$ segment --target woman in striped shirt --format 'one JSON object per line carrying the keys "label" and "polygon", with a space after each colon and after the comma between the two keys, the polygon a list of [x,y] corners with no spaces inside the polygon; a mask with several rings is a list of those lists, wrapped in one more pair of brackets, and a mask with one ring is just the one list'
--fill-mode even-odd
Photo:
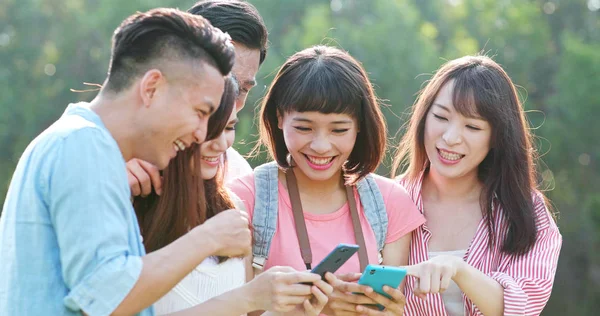
{"label": "woman in striped shirt", "polygon": [[534,148],[525,115],[514,85],[504,70],[491,59],[483,56],[468,56],[447,62],[441,67],[420,94],[414,106],[408,129],[401,143],[394,164],[394,174],[401,169],[405,172],[398,179],[407,189],[416,205],[426,218],[426,223],[413,233],[410,262],[406,287],[405,315],[536,315],[541,313],[551,294],[562,238],[552,215],[546,206],[544,196],[537,189]]}

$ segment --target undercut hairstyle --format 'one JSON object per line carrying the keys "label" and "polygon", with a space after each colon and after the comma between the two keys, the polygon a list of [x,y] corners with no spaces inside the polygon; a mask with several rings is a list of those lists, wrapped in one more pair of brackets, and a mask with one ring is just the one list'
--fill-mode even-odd
{"label": "undercut hairstyle", "polygon": [[[424,142],[425,120],[439,92],[445,84],[454,79],[453,104],[457,112],[466,117],[480,117],[489,123],[492,130],[489,153],[478,167],[478,178],[484,184],[479,203],[488,224],[489,247],[493,247],[496,243],[500,243],[501,250],[509,254],[523,255],[536,243],[537,233],[533,196],[537,194],[544,197],[538,190],[536,163],[537,155],[533,143],[529,125],[515,86],[505,70],[488,56],[467,56],[444,63],[420,93],[413,107],[407,130],[403,137],[394,160],[392,175],[403,172],[406,180],[413,183],[418,180],[429,164]],[[494,230],[503,228],[494,227],[492,201],[496,196],[505,213],[508,224],[506,238],[502,241],[494,240]]]}
{"label": "undercut hairstyle", "polygon": [[260,63],[261,65],[266,57],[268,45],[268,31],[262,18],[256,8],[248,2],[237,0],[208,0],[198,2],[187,11],[190,13],[202,16],[210,22],[213,26],[230,35],[233,41],[243,45],[251,49],[258,49],[260,52]]}
{"label": "undercut hairstyle", "polygon": [[[163,178],[163,188],[160,196],[153,191],[146,197],[137,196],[134,200],[134,207],[143,238],[143,243],[147,252],[155,251],[171,243],[185,234],[191,229],[201,224],[221,211],[234,208],[234,204],[228,194],[222,183],[222,167],[219,171],[217,177],[204,181],[201,174],[201,148],[198,143],[179,153],[162,172]],[[224,91],[218,110],[210,116],[208,126],[207,139],[214,139],[222,133],[235,107],[235,100],[237,96],[237,85],[232,77],[226,77]],[[225,259],[220,257],[220,261]]]}
{"label": "undercut hairstyle", "polygon": [[163,61],[179,61],[202,62],[216,67],[224,77],[231,71],[235,59],[233,46],[228,36],[213,26],[204,18],[175,9],[159,8],[143,13],[137,13],[124,20],[114,33],[112,41],[111,59],[108,74],[108,78],[105,85],[107,90],[117,93],[129,87],[135,79],[141,76],[150,69],[166,70],[160,68]]}
{"label": "undercut hairstyle", "polygon": [[358,122],[358,132],[355,145],[344,166],[345,183],[352,185],[370,173],[375,171],[385,154],[386,142],[386,126],[377,97],[366,73],[361,64],[346,52],[334,47],[324,46],[314,46],[294,54],[282,66],[273,81],[262,103],[260,113],[260,140],[255,149],[255,153],[261,145],[265,145],[273,158],[284,169],[290,167],[287,157],[289,153],[284,140],[283,131],[278,128],[278,117],[293,111],[302,112],[310,112],[348,114]]}

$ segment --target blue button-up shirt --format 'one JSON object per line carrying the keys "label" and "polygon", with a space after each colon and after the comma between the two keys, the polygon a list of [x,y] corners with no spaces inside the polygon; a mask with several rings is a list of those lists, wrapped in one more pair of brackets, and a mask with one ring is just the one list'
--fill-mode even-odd
{"label": "blue button-up shirt", "polygon": [[[122,301],[133,287],[141,273],[144,251],[135,214],[131,202],[124,159],[117,144],[98,116],[84,103],[70,105],[60,119],[41,134],[28,146],[20,159],[13,176],[0,219],[0,315],[80,315],[82,311],[89,315],[109,315]],[[140,315],[154,315],[150,307]]]}

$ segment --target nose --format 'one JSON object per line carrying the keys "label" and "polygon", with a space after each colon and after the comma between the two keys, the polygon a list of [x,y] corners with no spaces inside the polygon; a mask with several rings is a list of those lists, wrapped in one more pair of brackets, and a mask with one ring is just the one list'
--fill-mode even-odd
{"label": "nose", "polygon": [[330,142],[329,142],[328,138],[322,135],[318,135],[313,138],[313,139],[310,145],[310,148],[314,151],[319,154],[324,154],[328,152],[332,147]]}
{"label": "nose", "polygon": [[221,152],[225,152],[227,149],[227,143],[225,135],[225,133],[221,133],[218,137],[211,142],[211,146],[214,151]]}
{"label": "nose", "polygon": [[453,125],[449,125],[445,132],[443,133],[442,138],[447,145],[452,146],[462,143],[462,128],[461,126]]}
{"label": "nose", "polygon": [[199,128],[195,130],[193,134],[194,140],[197,144],[199,144],[203,143],[206,137],[206,128]]}

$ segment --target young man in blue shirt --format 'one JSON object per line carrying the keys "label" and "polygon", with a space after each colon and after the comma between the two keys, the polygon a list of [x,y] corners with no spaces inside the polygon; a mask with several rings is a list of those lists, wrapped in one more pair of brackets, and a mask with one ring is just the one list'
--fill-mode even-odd
{"label": "young man in blue shirt", "polygon": [[115,31],[108,77],[97,97],[89,103],[70,104],[60,119],[38,136],[25,150],[14,172],[0,220],[0,315],[129,315],[134,314],[153,315],[150,305],[161,297],[209,255],[244,256],[250,252],[251,239],[246,213],[234,210],[221,213],[161,250],[145,255],[137,221],[131,204],[125,162],[133,158],[143,159],[163,169],[180,150],[204,141],[209,117],[219,104],[224,85],[223,77],[229,73],[234,62],[234,52],[228,37],[200,17],[172,9],[157,9],[129,16]]}

